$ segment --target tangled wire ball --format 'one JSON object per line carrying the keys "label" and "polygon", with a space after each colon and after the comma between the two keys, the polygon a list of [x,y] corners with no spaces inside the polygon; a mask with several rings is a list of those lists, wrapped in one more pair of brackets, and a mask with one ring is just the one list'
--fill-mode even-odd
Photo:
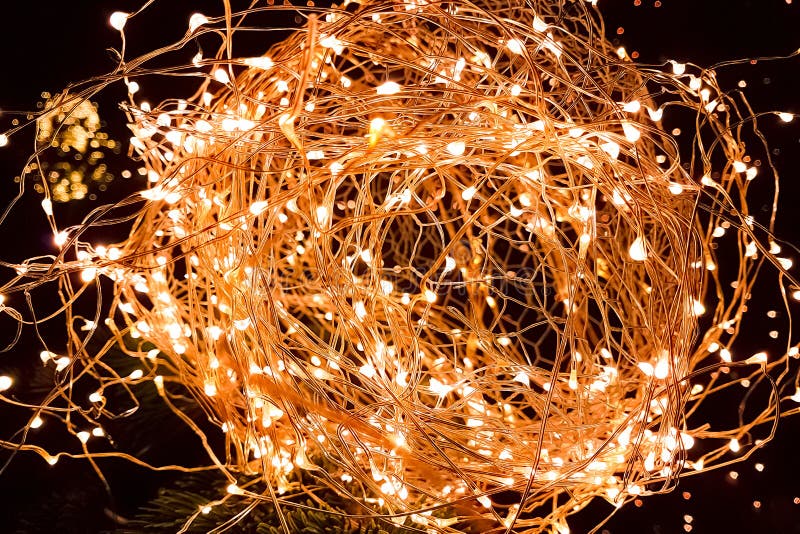
{"label": "tangled wire ball", "polygon": [[[216,460],[226,472],[260,473],[278,493],[293,491],[292,470],[313,470],[330,488],[361,503],[365,512],[446,532],[457,521],[488,521],[485,527],[538,533],[599,496],[616,504],[665,486],[684,469],[720,457],[719,448],[691,461],[686,450],[709,430],[686,428],[685,413],[706,397],[689,378],[743,311],[744,295],[736,290],[726,303],[705,311],[708,275],[716,266],[710,231],[721,218],[744,222],[748,211],[729,199],[744,185],[743,148],[730,129],[736,103],[720,93],[712,73],[643,69],[604,39],[600,19],[582,2],[453,1],[374,1],[339,9],[307,8],[307,24],[261,57],[232,57],[230,30],[217,57],[195,61],[206,76],[203,89],[189,101],[168,101],[153,110],[130,104],[135,140],[151,181],[132,232],[118,247],[91,253],[93,269],[114,279],[118,292],[114,308],[125,316],[125,331],[158,347],[171,376],[194,391],[212,420],[223,428],[232,458]],[[666,104],[695,111],[717,143],[706,149],[698,133],[692,167],[682,167],[677,143],[659,125]],[[743,256],[738,279],[747,285],[755,255]],[[741,245],[754,241],[747,225],[733,226]],[[213,32],[215,21],[201,20],[191,32]],[[698,316],[706,313],[712,325],[698,337]],[[715,156],[721,163],[716,180],[709,179]],[[271,498],[238,489],[256,500]],[[701,203],[715,210],[698,215]]]}

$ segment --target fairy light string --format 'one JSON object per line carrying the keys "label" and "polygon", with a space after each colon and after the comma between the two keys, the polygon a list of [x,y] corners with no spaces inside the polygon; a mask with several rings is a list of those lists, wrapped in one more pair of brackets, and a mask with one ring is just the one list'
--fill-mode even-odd
{"label": "fairy light string", "polygon": [[[42,362],[64,369],[79,365],[102,386],[88,399],[104,412],[103,388],[151,380],[168,403],[170,380],[187,387],[226,436],[227,457],[208,452],[231,480],[230,495],[271,500],[236,485],[236,473],[260,474],[276,494],[298,490],[290,480],[293,469],[313,470],[331,488],[361,503],[370,513],[438,532],[456,532],[456,523],[489,520],[500,531],[566,531],[566,518],[599,496],[618,506],[638,496],[669,488],[682,473],[706,470],[755,445],[750,432],[773,421],[779,399],[772,396],[753,419],[726,431],[686,422],[708,397],[741,380],[719,373],[720,367],[748,368],[754,382],[785,365],[791,354],[732,355],[754,279],[771,264],[783,270],[779,281],[791,291],[790,261],[756,224],[747,204],[748,183],[765,171],[750,164],[739,126],[752,116],[746,101],[719,88],[713,72],[674,62],[662,68],[640,66],[606,40],[598,13],[586,3],[374,1],[334,8],[294,7],[308,22],[262,56],[236,57],[232,52],[238,28],[196,13],[190,20],[188,36],[215,32],[221,40],[218,55],[172,69],[205,77],[196,96],[151,107],[138,100],[137,68],[125,71],[132,142],[149,184],[126,204],[137,208],[128,239],[102,247],[80,239],[115,214],[113,209],[82,227],[54,233],[63,252],[49,260],[24,262],[3,293],[57,281],[72,334],[65,355],[43,351]],[[103,319],[121,346],[148,365],[128,376],[110,376],[99,354],[88,354],[83,340]],[[100,276],[114,281],[111,309],[78,327],[71,308]],[[660,124],[674,106],[698,114],[690,168],[682,166],[680,142]],[[735,251],[737,270],[716,271],[723,235],[726,254]],[[90,458],[91,442],[104,434],[74,428]],[[110,23],[122,33],[131,16],[115,12]],[[259,4],[247,16],[288,8]],[[48,460],[58,456],[24,443]],[[12,388],[11,377],[2,376],[0,390]],[[34,414],[56,409],[44,403]]]}

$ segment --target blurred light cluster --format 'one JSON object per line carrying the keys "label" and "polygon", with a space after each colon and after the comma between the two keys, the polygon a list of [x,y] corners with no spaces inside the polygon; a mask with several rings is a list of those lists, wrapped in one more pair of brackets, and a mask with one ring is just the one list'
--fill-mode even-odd
{"label": "blurred light cluster", "polygon": [[42,95],[44,112],[37,120],[36,142],[40,147],[49,146],[54,150],[45,152],[46,157],[39,158],[26,166],[26,174],[35,178],[34,187],[38,193],[45,194],[45,189],[52,202],[65,203],[71,200],[96,199],[97,192],[104,192],[114,177],[107,164],[107,157],[112,154],[120,154],[121,144],[102,130],[102,123],[95,104],[87,100],[73,102],[69,105],[61,104],[63,95],[53,96],[45,91]]}

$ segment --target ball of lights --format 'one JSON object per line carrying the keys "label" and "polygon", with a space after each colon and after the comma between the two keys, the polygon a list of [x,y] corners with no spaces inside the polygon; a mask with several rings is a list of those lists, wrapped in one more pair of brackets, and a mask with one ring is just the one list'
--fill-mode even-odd
{"label": "ball of lights", "polygon": [[[205,77],[195,97],[148,106],[128,104],[134,147],[143,160],[150,185],[139,195],[130,237],[113,247],[96,248],[75,238],[78,259],[57,263],[64,273],[80,267],[86,280],[109,276],[116,290],[110,325],[141,343],[127,349],[134,357],[159,359],[155,383],[166,400],[172,380],[189,388],[225,435],[229,457],[215,460],[231,479],[231,493],[271,500],[236,485],[236,473],[260,474],[276,495],[293,490],[292,470],[311,470],[329,487],[361,504],[363,512],[441,532],[478,520],[487,529],[538,532],[557,525],[598,496],[618,506],[635,496],[667,488],[684,469],[705,469],[772,412],[727,432],[688,427],[686,417],[715,385],[697,378],[730,355],[759,258],[770,256],[753,227],[745,202],[747,181],[755,175],[734,125],[742,119],[735,100],[718,89],[713,72],[679,65],[645,68],[603,38],[602,20],[582,2],[377,0],[333,8],[294,8],[305,17],[304,26],[261,56],[237,57],[232,52],[237,32],[222,19],[194,18],[188,35],[217,32],[224,40],[219,53],[184,68]],[[686,110],[698,116],[689,165],[682,165],[686,152],[661,125],[663,111]],[[723,290],[712,241],[726,231],[740,251],[734,291]],[[739,364],[760,373],[769,363],[759,355]],[[710,444],[694,457],[690,449],[698,437]]]}

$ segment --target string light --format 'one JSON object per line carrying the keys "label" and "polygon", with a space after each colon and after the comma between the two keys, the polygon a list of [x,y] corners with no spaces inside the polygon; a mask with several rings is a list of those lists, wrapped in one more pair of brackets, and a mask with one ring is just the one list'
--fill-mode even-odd
{"label": "string light", "polygon": [[[220,426],[233,451],[225,470],[260,473],[269,484],[286,489],[288,472],[325,464],[365,508],[444,532],[458,521],[493,521],[519,532],[568,531],[567,516],[597,497],[615,504],[668,487],[687,463],[704,470],[751,446],[742,433],[689,426],[685,417],[710,395],[693,372],[734,364],[728,347],[746,309],[747,292],[723,290],[706,266],[716,265],[718,226],[740,250],[736,287],[751,287],[758,253],[747,205],[734,204],[751,173],[744,144],[728,126],[736,103],[705,73],[674,60],[666,70],[641,69],[603,38],[599,17],[576,5],[537,1],[524,9],[509,1],[435,3],[375,0],[351,11],[308,9],[306,25],[260,57],[229,57],[232,33],[218,32],[225,41],[196,98],[151,106],[137,102],[129,79],[132,144],[142,159],[148,187],[132,200],[140,205],[127,240],[101,249],[79,239],[103,220],[88,222],[51,265],[28,260],[4,290],[51,282],[96,284],[99,276],[111,278],[117,292],[105,323],[121,341],[126,333],[148,349],[124,348],[144,364],[126,376],[102,378],[87,399],[103,410],[103,384],[152,380],[163,397],[169,384],[145,362],[162,359]],[[702,134],[714,137],[726,163],[714,169],[703,143],[693,146],[707,166],[697,176],[685,170],[660,122],[664,109],[645,91],[649,86],[703,115]],[[86,345],[72,341],[64,356],[44,351],[42,361],[61,372],[80,363]],[[786,357],[763,352],[741,362],[761,372]],[[105,434],[97,424],[73,433],[86,449]],[[222,24],[195,13],[188,24],[190,33]],[[500,491],[518,495],[513,507],[490,496]],[[117,11],[109,23],[122,32],[129,15]],[[227,493],[268,501],[231,483]],[[772,258],[774,265],[790,270],[790,259]],[[60,247],[72,234],[53,232]],[[11,378],[1,376],[0,391],[11,387]],[[436,522],[421,509],[439,508]],[[704,454],[689,450],[702,439]],[[202,60],[184,67],[197,73]]]}

